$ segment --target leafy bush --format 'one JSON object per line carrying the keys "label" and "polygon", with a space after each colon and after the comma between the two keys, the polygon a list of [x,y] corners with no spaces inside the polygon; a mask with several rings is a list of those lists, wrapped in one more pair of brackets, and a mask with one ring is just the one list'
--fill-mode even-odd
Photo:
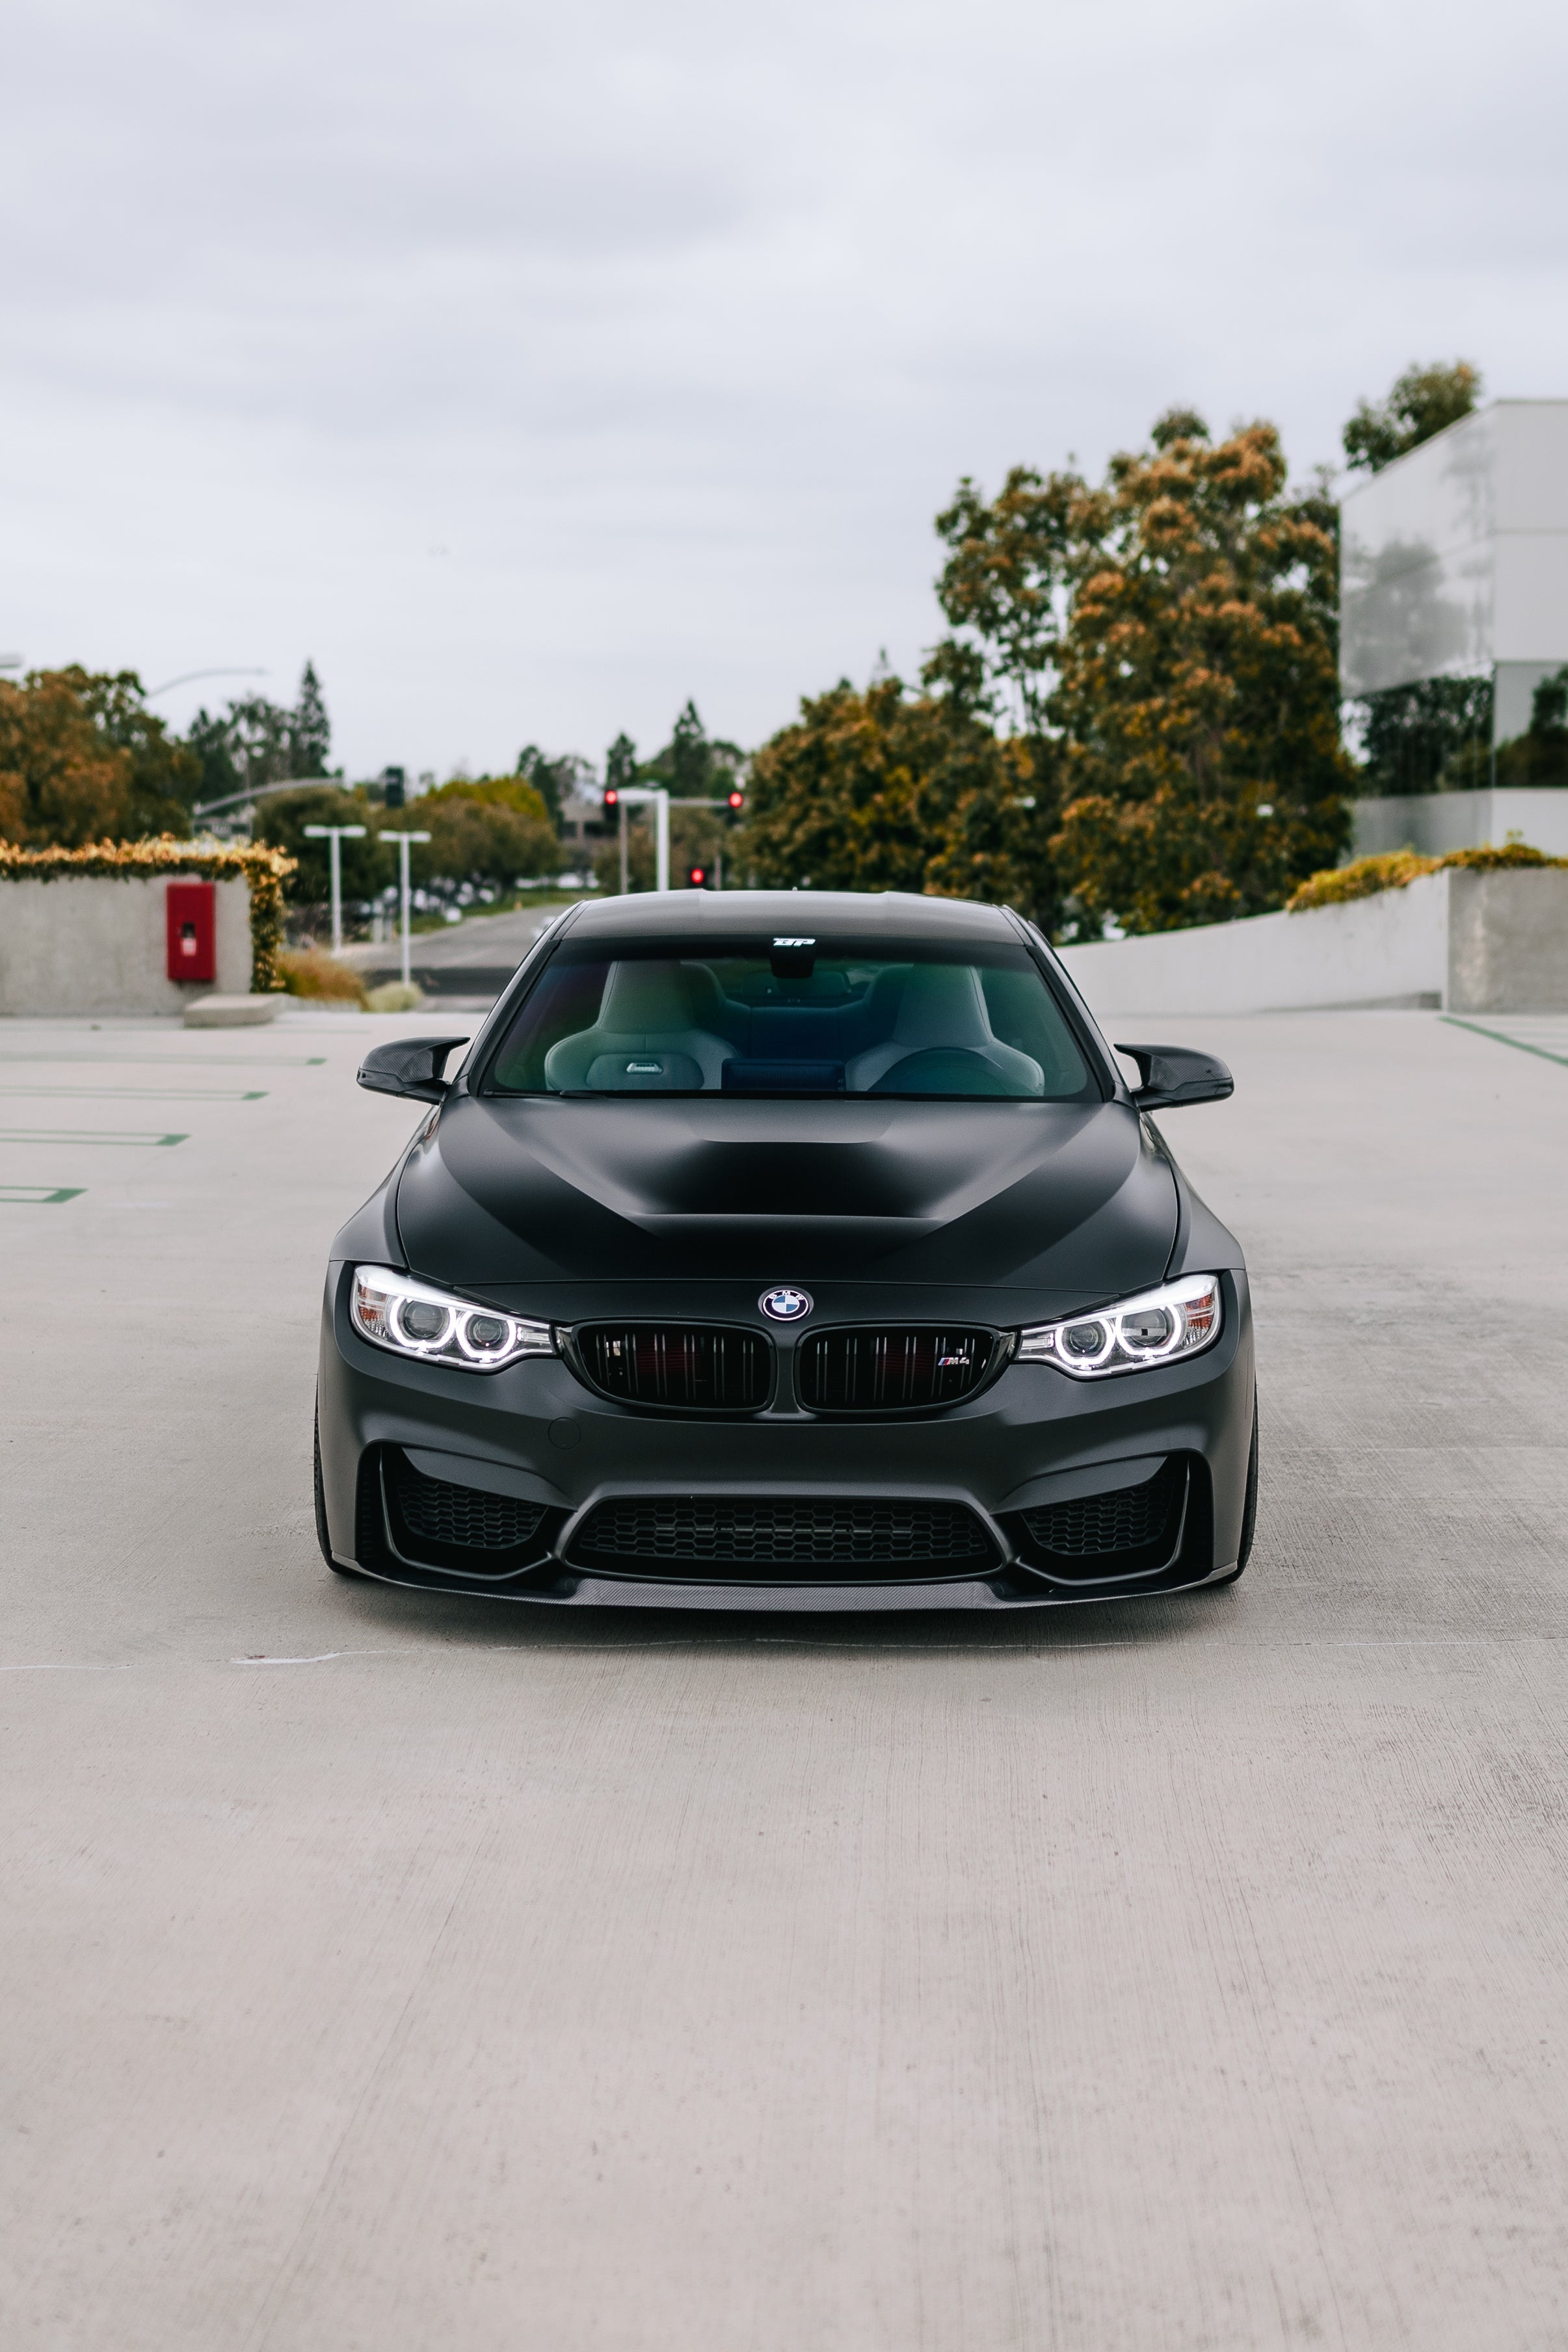
{"label": "leafy bush", "polygon": [[286,950],[279,954],[277,963],[282,983],[288,993],[304,999],[348,1003],[362,1009],[367,1005],[366,989],[359,973],[322,950]]}
{"label": "leafy bush", "polygon": [[1285,911],[1294,913],[1364,898],[1388,889],[1406,887],[1413,881],[1446,867],[1484,871],[1518,868],[1568,866],[1568,859],[1554,857],[1521,842],[1511,841],[1500,847],[1481,846],[1455,851],[1439,857],[1424,856],[1407,849],[1368,856],[1339,868],[1323,870],[1310,877],[1288,901]]}

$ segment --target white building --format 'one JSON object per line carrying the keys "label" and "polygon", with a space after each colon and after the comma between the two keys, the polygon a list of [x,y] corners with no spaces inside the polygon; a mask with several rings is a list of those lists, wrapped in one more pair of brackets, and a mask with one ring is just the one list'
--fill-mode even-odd
{"label": "white building", "polygon": [[1568,400],[1499,401],[1460,420],[1345,493],[1342,505],[1342,687],[1346,697],[1360,697],[1438,677],[1493,676],[1493,743],[1517,737],[1528,729],[1536,684],[1568,662]]}

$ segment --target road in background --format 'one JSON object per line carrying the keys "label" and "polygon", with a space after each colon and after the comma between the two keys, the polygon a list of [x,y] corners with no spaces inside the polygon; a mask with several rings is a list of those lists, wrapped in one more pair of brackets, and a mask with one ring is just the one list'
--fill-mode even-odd
{"label": "road in background", "polygon": [[308,1482],[315,1329],[326,1244],[410,1132],[413,1110],[352,1087],[365,1043],[419,1024],[298,1013],[254,1034],[0,1024],[1,1125],[0,1180],[40,1198],[0,1200],[6,1263],[2,2000],[14,2074],[0,2173],[0,2293],[9,2343],[120,2352],[799,2352],[1299,2347],[1541,2347],[1568,2337],[1567,1571],[1564,1559],[1568,1066],[1433,1015],[1349,1014],[1181,1023],[1178,1035],[1234,1063],[1235,1101],[1166,1116],[1167,1133],[1254,1263],[1261,1386],[1262,1507],[1253,1570],[1229,1591],[1004,1618],[686,1618],[451,1601],[333,1579],[316,1555]]}
{"label": "road in background", "polygon": [[[451,1005],[460,998],[468,1009],[483,1009],[492,1003],[548,921],[560,910],[560,901],[497,915],[469,917],[439,931],[414,933],[411,942],[411,976],[431,1000]],[[400,945],[396,937],[385,943],[358,943],[342,950],[340,960],[357,968],[369,986],[401,978]]]}

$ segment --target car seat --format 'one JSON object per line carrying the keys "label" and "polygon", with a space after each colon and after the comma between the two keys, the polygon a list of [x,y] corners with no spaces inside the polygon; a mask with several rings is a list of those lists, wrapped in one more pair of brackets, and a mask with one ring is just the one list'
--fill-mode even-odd
{"label": "car seat", "polygon": [[545,1058],[545,1083],[552,1090],[653,1091],[721,1087],[723,1064],[735,1051],[729,1041],[697,1024],[690,979],[678,961],[633,959],[613,962],[597,1021],[589,1028],[557,1041]]}
{"label": "car seat", "polygon": [[[1043,1094],[1043,1075],[1037,1060],[998,1039],[992,1032],[977,971],[970,965],[916,963],[908,975],[890,1039],[855,1055],[846,1066],[846,1087],[852,1092],[870,1092],[884,1079],[896,1089],[896,1065],[939,1050],[973,1055],[1000,1084],[1000,1091],[1023,1097]],[[932,1091],[957,1090],[945,1084]]]}

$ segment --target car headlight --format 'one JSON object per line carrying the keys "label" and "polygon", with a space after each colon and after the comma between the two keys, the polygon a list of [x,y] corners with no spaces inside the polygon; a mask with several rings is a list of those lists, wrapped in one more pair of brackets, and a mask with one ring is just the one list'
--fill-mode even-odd
{"label": "car headlight", "polygon": [[350,1313],[352,1324],[361,1338],[401,1355],[475,1371],[492,1371],[525,1357],[556,1354],[552,1328],[547,1323],[524,1319],[469,1302],[383,1265],[356,1267],[352,1279]]}
{"label": "car headlight", "polygon": [[1016,1361],[1047,1361],[1078,1379],[1089,1379],[1159,1365],[1192,1355],[1211,1344],[1221,1329],[1220,1282],[1217,1276],[1192,1276],[1072,1320],[1022,1329]]}

